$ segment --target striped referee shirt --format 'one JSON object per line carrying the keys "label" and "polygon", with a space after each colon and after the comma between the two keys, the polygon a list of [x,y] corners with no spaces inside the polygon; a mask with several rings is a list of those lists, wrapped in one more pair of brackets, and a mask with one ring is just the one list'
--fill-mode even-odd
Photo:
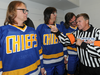
{"label": "striped referee shirt", "polygon": [[84,40],[84,42],[83,41],[80,47],[78,46],[77,45],[77,50],[78,56],[80,60],[81,63],[86,66],[91,67],[100,67],[100,47],[98,46],[93,46],[95,45],[91,43],[91,44],[84,43],[87,41],[88,40],[94,41],[98,40],[99,42],[100,38],[100,29],[96,28],[94,28],[91,24],[89,29],[85,31],[79,30],[75,31],[71,34],[67,36],[64,36],[59,30],[56,34],[63,45],[67,46],[72,44],[76,42],[74,41],[78,38],[82,40]]}

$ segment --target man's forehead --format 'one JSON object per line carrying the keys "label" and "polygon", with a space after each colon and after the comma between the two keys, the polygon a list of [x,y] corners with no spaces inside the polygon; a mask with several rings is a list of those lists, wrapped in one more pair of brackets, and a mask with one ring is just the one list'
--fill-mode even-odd
{"label": "man's forehead", "polygon": [[74,15],[70,21],[72,21],[76,20],[76,17]]}

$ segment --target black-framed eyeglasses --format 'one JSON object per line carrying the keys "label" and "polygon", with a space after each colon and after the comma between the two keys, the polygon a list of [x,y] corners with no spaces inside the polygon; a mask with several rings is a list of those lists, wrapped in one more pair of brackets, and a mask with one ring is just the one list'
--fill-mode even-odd
{"label": "black-framed eyeglasses", "polygon": [[23,9],[16,9],[18,10],[22,10],[25,15],[26,12],[29,13],[29,10]]}
{"label": "black-framed eyeglasses", "polygon": [[69,24],[73,24],[77,21],[75,19],[74,21]]}

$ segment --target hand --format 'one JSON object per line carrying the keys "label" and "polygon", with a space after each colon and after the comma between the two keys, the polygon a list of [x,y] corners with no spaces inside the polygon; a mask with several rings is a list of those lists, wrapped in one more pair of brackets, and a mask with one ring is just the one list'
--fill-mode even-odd
{"label": "hand", "polygon": [[58,32],[58,28],[56,26],[52,25],[47,25],[51,28],[51,32],[56,32],[54,33]]}
{"label": "hand", "polygon": [[42,75],[46,75],[46,70],[43,68],[41,68],[41,73]]}
{"label": "hand", "polygon": [[79,39],[78,40],[77,38],[76,45],[81,46],[81,43],[82,45],[83,40]]}
{"label": "hand", "polygon": [[68,57],[64,57],[64,63],[67,64],[68,62]]}

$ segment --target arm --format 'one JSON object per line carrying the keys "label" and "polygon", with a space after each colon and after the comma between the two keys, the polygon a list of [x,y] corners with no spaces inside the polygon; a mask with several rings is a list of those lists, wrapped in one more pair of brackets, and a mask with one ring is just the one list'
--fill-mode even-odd
{"label": "arm", "polygon": [[36,30],[38,37],[38,43],[39,47],[41,47],[39,51],[40,58],[41,64],[41,73],[42,75],[46,75],[46,71],[43,65],[43,49],[41,45],[41,41],[40,37],[39,32],[40,31]]}
{"label": "arm", "polygon": [[74,44],[75,40],[75,38],[73,34],[70,34],[66,36],[62,33],[59,31],[55,33],[57,37],[58,37],[60,41],[64,46],[68,46],[69,45]]}
{"label": "arm", "polygon": [[[44,72],[46,72],[43,65],[43,58],[42,51],[43,53],[43,48],[41,47],[39,51],[40,58],[41,66],[41,73],[42,75],[46,75],[46,73]],[[40,42],[39,40],[38,44]]]}
{"label": "arm", "polygon": [[67,47],[63,47],[64,55],[64,63],[67,64],[68,63],[68,59],[67,54],[68,56]]}
{"label": "arm", "polygon": [[62,33],[59,31],[57,27],[52,25],[47,25],[51,28],[51,32],[55,34],[56,34],[56,35],[59,39],[61,43],[65,46],[67,46],[75,43],[75,38],[73,34],[70,34],[66,36]]}
{"label": "arm", "polygon": [[[100,57],[100,46],[99,46],[95,45],[97,46],[93,45],[88,44],[90,43],[82,42],[82,39],[81,42],[79,38],[76,43],[76,44],[85,50],[87,50],[87,52],[91,55],[89,56],[96,57]],[[80,41],[80,42],[79,43],[79,41]]]}
{"label": "arm", "polygon": [[40,48],[39,52],[41,64],[41,73],[42,75],[46,75],[46,72],[45,74],[46,70],[44,68],[43,63],[43,59],[42,50],[43,50],[41,46],[41,50]]}
{"label": "arm", "polygon": [[[1,49],[2,51],[1,47],[1,43],[0,46],[0,70],[1,72],[3,68],[2,63],[1,56],[2,56],[1,52],[2,54]],[[0,26],[0,40],[2,36],[2,28]]]}

